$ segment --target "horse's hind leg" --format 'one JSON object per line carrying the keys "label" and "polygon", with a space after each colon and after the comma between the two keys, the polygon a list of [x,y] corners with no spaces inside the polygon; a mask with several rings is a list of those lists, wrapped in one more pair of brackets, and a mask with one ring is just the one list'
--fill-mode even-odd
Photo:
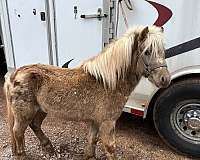
{"label": "horse's hind leg", "polygon": [[100,137],[102,141],[108,160],[113,160],[115,159],[114,155],[114,151],[116,146],[115,145],[115,121],[105,121],[101,124],[100,131]]}
{"label": "horse's hind leg", "polygon": [[98,140],[97,136],[99,129],[99,125],[94,122],[91,122],[90,124],[90,128],[88,138],[88,145],[86,147],[85,152],[84,159],[88,159],[94,157],[95,153],[96,144]]}
{"label": "horse's hind leg", "polygon": [[24,122],[20,120],[22,119],[15,119],[14,123],[13,132],[14,137],[16,144],[16,151],[15,155],[19,156],[24,155],[25,155],[25,149],[24,149],[25,147],[24,134],[27,127],[28,126],[28,122]]}
{"label": "horse's hind leg", "polygon": [[31,122],[37,111],[37,106],[34,105],[33,102],[27,102],[23,100],[20,101],[20,98],[18,102],[18,100],[11,105],[12,110],[14,117],[14,125],[12,131],[13,131],[13,135],[16,145],[16,150],[15,155],[19,156],[24,155],[25,155],[25,141],[24,136],[25,130],[26,130],[28,126]]}
{"label": "horse's hind leg", "polygon": [[8,123],[11,136],[11,140],[12,152],[13,155],[16,154],[16,142],[14,136],[13,130],[14,124],[14,116],[11,110],[10,105],[9,107],[7,103],[8,117]]}
{"label": "horse's hind leg", "polygon": [[42,146],[46,148],[46,149],[50,149],[50,151],[53,151],[53,147],[49,139],[43,132],[41,128],[42,123],[45,118],[46,118],[47,114],[47,113],[44,112],[40,109],[39,109],[36,114],[33,120],[32,121],[29,126],[30,126],[30,127],[33,131],[39,140]]}

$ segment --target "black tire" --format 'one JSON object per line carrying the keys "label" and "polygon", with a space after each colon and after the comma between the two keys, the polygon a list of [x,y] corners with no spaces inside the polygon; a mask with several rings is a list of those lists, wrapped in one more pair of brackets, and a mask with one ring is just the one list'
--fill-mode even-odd
{"label": "black tire", "polygon": [[[200,157],[200,132],[199,128],[200,128],[199,122],[200,118],[199,116],[200,104],[200,79],[190,79],[178,82],[173,84],[162,92],[156,101],[153,112],[154,124],[159,134],[168,145],[177,151],[182,153],[188,155],[195,157]],[[194,118],[197,125],[194,124]],[[198,116],[195,115],[198,111]],[[196,112],[194,115],[194,111]]]}

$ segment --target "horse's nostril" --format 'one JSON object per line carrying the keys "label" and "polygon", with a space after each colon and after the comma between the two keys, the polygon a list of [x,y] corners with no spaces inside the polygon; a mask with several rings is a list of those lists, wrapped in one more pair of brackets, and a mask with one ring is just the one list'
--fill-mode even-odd
{"label": "horse's nostril", "polygon": [[161,78],[161,82],[164,83],[165,83],[166,79],[163,75]]}
{"label": "horse's nostril", "polygon": [[170,83],[170,77],[168,76],[161,76],[160,79],[160,83],[164,86],[162,87],[167,87]]}

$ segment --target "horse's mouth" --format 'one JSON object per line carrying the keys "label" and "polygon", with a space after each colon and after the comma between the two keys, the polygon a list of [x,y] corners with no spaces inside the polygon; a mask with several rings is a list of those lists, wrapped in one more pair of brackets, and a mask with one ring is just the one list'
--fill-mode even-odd
{"label": "horse's mouth", "polygon": [[156,84],[158,83],[154,84],[159,88],[167,88],[168,87],[170,83],[161,84],[163,83]]}
{"label": "horse's mouth", "polygon": [[157,81],[155,80],[154,79],[154,78],[150,76],[149,78],[148,76],[148,80],[154,84],[157,88],[167,88],[170,84],[171,81],[169,76],[164,80],[161,79]]}

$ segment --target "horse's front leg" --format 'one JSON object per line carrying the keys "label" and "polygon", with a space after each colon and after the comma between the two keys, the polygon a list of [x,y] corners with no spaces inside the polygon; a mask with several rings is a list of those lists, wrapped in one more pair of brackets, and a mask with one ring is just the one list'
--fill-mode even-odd
{"label": "horse's front leg", "polygon": [[106,121],[105,121],[101,124],[100,129],[100,137],[104,147],[106,154],[108,160],[115,160],[114,152],[116,147],[115,140],[115,123],[117,122],[110,120]]}
{"label": "horse's front leg", "polygon": [[85,150],[84,159],[89,159],[95,156],[95,152],[96,144],[98,140],[97,136],[99,129],[99,125],[94,122],[91,122],[90,124],[90,128],[88,136],[88,145],[87,145]]}

